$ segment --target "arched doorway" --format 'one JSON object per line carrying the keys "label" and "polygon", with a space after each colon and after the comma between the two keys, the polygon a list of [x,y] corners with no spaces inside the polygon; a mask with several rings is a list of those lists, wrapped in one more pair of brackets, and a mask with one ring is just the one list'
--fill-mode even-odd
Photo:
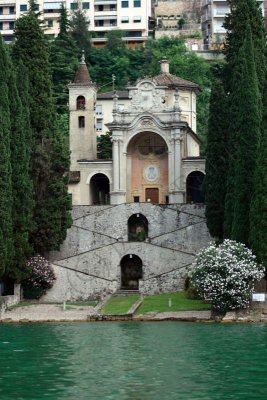
{"label": "arched doorway", "polygon": [[136,213],[138,214],[133,214],[128,220],[128,241],[144,241],[148,236],[148,221],[146,217],[142,214]]}
{"label": "arched doorway", "polygon": [[138,290],[139,288],[139,279],[142,279],[142,260],[137,255],[133,254],[128,254],[130,255],[125,255],[122,259],[120,264],[121,266],[121,289],[126,290]]}
{"label": "arched doorway", "polygon": [[198,171],[193,171],[187,176],[186,183],[186,199],[187,203],[204,203],[203,183],[205,175],[202,172]]}
{"label": "arched doorway", "polygon": [[158,133],[147,131],[139,133],[132,138],[128,144],[127,149],[127,177],[130,177],[127,181],[127,201],[132,202],[140,202],[165,203],[169,193],[168,162],[168,147],[166,141]]}
{"label": "arched doorway", "polygon": [[106,175],[105,175],[101,173],[97,173],[91,178],[90,183],[91,201],[93,205],[106,205],[110,203],[110,187],[109,180]]}

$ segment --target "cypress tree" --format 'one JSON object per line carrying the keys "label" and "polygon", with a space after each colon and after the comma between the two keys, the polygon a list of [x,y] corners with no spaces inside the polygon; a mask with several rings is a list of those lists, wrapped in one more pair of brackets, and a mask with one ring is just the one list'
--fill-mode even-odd
{"label": "cypress tree", "polygon": [[263,101],[263,114],[260,139],[257,149],[256,167],[254,177],[254,190],[252,198],[250,216],[250,229],[249,242],[259,261],[263,263],[267,269],[267,75],[266,77]]}
{"label": "cypress tree", "polygon": [[80,54],[84,49],[85,55],[85,57],[88,58],[90,52],[91,46],[91,35],[89,31],[89,25],[90,23],[87,18],[84,11],[82,10],[78,7],[77,10],[73,11],[73,13],[70,22],[70,32],[72,36],[72,37],[80,51]]}
{"label": "cypress tree", "polygon": [[[14,252],[14,257],[12,269],[9,274],[14,278],[19,281],[25,276],[26,271],[25,267],[26,263],[32,252],[31,246],[29,242],[29,233],[33,227],[33,208],[34,204],[33,197],[33,185],[31,177],[31,166],[30,162],[32,148],[31,131],[29,123],[28,96],[27,98],[28,90],[27,70],[21,62],[18,68],[18,78],[16,83],[16,75],[10,64],[9,87],[9,98],[10,110],[15,113],[15,117],[11,118],[11,154],[12,176],[13,208],[12,217],[13,215],[13,236],[15,245]],[[19,89],[18,93],[17,85]]]}
{"label": "cypress tree", "polygon": [[224,92],[223,86],[221,80],[216,78],[213,83],[210,104],[210,112],[207,139],[206,164],[205,189],[205,197],[207,225],[211,235],[220,239],[223,238],[224,210],[224,204],[226,188],[227,172],[227,152],[226,148],[227,140],[227,116],[226,112],[228,99]]}
{"label": "cypress tree", "polygon": [[260,136],[260,129],[262,113],[261,112],[261,100],[255,66],[254,57],[254,52],[250,25],[248,24],[244,43],[239,52],[240,64],[243,64],[243,72],[240,81],[235,83],[235,96],[231,99],[238,102],[238,110],[235,125],[237,129],[235,135],[238,142],[234,175],[234,190],[233,217],[231,233],[231,239],[248,244],[249,232],[249,221],[250,207],[254,186],[255,159],[257,155],[256,151]]}
{"label": "cypress tree", "polygon": [[30,120],[33,136],[34,148],[32,156],[32,176],[34,184],[35,204],[34,214],[35,228],[31,233],[31,241],[35,251],[43,253],[57,248],[66,236],[66,230],[70,225],[70,217],[69,212],[70,206],[69,197],[66,190],[65,179],[63,175],[67,169],[66,152],[62,145],[62,140],[56,126],[55,109],[52,97],[51,82],[48,45],[37,16],[34,11],[34,5],[32,1],[30,12],[17,20],[15,35],[14,55],[17,60],[21,60],[27,68],[29,73],[29,92]]}
{"label": "cypress tree", "polygon": [[7,56],[2,42],[2,38],[0,36],[0,188],[1,186],[0,195],[0,276],[8,274],[12,265],[13,257],[13,236],[12,213],[12,175],[11,166],[10,143],[10,114],[8,92],[8,67]]}
{"label": "cypress tree", "polygon": [[225,47],[226,65],[226,90],[231,91],[233,72],[235,65],[235,59],[243,43],[246,33],[247,25],[249,24],[251,28],[253,45],[254,45],[256,71],[261,91],[262,91],[265,77],[266,49],[265,45],[266,41],[266,33],[262,13],[259,7],[259,3],[255,0],[227,0],[230,7],[230,13],[226,15],[224,26],[227,30]]}
{"label": "cypress tree", "polygon": [[69,23],[66,10],[62,4],[60,12],[60,18],[59,22],[60,28],[59,33],[55,40],[52,43],[50,49],[50,60],[52,73],[53,89],[53,95],[55,100],[57,113],[61,114],[69,112],[67,108],[68,94],[67,85],[74,77],[78,66],[78,59],[79,55],[77,46],[68,30]]}

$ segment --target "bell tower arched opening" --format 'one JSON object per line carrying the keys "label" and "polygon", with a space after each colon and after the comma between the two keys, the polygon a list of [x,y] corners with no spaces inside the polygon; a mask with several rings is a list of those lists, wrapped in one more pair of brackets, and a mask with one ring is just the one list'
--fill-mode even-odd
{"label": "bell tower arched opening", "polygon": [[203,184],[205,176],[203,172],[197,171],[193,171],[187,176],[186,183],[186,199],[187,203],[204,203],[204,199]]}
{"label": "bell tower arched opening", "polygon": [[98,174],[93,175],[90,181],[90,187],[91,201],[93,205],[105,205],[110,204],[110,185],[109,180],[107,176],[101,173],[96,173]]}
{"label": "bell tower arched opening", "polygon": [[139,288],[139,280],[142,279],[142,260],[137,255],[133,254],[128,254],[123,257],[120,264],[121,266],[121,289],[126,290],[138,290]]}

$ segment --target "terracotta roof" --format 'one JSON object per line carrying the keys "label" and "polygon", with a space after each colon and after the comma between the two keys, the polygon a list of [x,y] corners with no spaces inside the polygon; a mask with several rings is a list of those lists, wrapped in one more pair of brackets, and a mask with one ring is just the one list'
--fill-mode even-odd
{"label": "terracotta roof", "polygon": [[[113,91],[111,91],[109,92],[101,93],[97,94],[97,99],[101,100],[104,99],[113,99],[114,93]],[[129,92],[128,90],[124,90],[120,91],[116,91],[117,96],[118,94],[118,99],[129,99]]]}
{"label": "terracotta roof", "polygon": [[174,75],[167,73],[162,73],[154,77],[149,76],[139,80],[140,81],[144,79],[149,80],[150,80],[158,86],[167,86],[172,88],[176,87],[183,88],[189,88],[193,90],[199,91],[200,90],[199,85],[193,82],[186,80]]}
{"label": "terracotta roof", "polygon": [[91,78],[87,67],[85,63],[81,62],[78,69],[73,83],[76,84],[87,85],[93,82]]}

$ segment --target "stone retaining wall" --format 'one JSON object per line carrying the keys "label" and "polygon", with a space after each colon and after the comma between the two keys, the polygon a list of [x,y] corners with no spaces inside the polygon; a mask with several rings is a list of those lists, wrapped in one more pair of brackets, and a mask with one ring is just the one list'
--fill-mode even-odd
{"label": "stone retaining wall", "polygon": [[[161,205],[146,203],[130,203],[113,206],[76,206],[73,210],[74,221],[73,226],[69,229],[67,237],[59,252],[50,252],[50,261],[52,262],[57,279],[53,287],[41,300],[55,302],[101,298],[121,288],[121,260],[126,255],[133,254],[142,259],[142,277],[139,281],[139,289],[142,294],[165,293],[183,289],[185,280],[189,272],[196,253],[208,244],[211,239],[206,226],[203,205],[189,205],[185,204]],[[148,222],[148,238],[143,242],[128,242],[128,220],[132,215],[138,213],[144,215]]]}

